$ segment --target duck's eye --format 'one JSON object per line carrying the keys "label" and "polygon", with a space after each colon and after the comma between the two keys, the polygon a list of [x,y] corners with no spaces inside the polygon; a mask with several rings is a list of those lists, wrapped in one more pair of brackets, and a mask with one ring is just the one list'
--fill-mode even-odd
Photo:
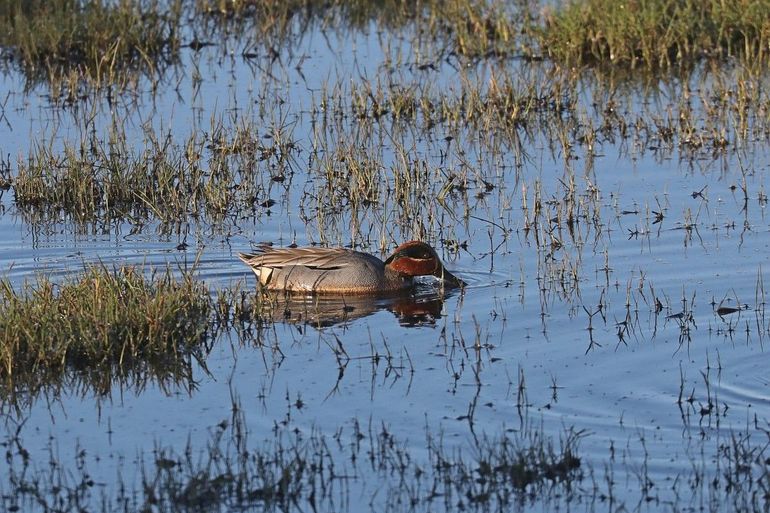
{"label": "duck's eye", "polygon": [[426,250],[420,248],[416,248],[412,251],[408,251],[408,256],[412,258],[424,260],[430,259],[432,258],[432,254]]}

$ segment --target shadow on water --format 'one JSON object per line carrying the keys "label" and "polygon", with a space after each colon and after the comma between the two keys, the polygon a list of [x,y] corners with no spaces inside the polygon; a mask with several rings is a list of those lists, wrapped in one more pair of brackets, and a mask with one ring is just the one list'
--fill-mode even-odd
{"label": "shadow on water", "polygon": [[446,299],[458,293],[457,291],[443,290],[430,283],[421,283],[410,293],[387,297],[328,295],[289,295],[281,293],[271,292],[265,294],[264,320],[299,325],[308,325],[318,329],[335,326],[345,326],[354,321],[368,317],[382,311],[391,312],[397,319],[399,324],[404,327],[434,326],[441,316]]}

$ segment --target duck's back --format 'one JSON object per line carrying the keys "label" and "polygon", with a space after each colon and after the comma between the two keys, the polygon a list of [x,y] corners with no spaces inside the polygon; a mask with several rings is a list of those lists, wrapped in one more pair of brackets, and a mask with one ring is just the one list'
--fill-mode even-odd
{"label": "duck's back", "polygon": [[400,277],[397,273],[386,268],[383,262],[375,256],[343,248],[278,248],[262,247],[257,253],[249,255],[240,255],[241,259],[253,269],[261,284],[271,290],[320,293],[345,294],[366,294],[404,290],[412,285],[412,279]]}

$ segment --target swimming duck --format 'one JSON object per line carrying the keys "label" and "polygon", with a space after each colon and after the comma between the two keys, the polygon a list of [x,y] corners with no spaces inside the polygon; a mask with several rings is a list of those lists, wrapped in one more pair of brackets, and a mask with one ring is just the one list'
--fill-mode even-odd
{"label": "swimming duck", "polygon": [[238,257],[254,271],[260,284],[269,290],[326,294],[384,294],[405,291],[414,285],[413,277],[432,275],[442,280],[445,287],[463,287],[465,283],[445,269],[436,252],[430,245],[420,241],[411,241],[398,246],[390,257],[383,261],[373,255],[344,248],[276,248],[266,245],[260,245],[255,253],[239,253]]}

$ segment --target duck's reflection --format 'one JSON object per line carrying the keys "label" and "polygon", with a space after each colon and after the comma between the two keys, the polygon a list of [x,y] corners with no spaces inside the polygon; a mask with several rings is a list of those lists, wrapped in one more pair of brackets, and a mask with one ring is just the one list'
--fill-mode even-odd
{"label": "duck's reflection", "polygon": [[343,325],[374,314],[381,311],[391,311],[396,317],[400,325],[407,327],[432,326],[441,316],[445,300],[458,291],[443,290],[428,284],[421,284],[409,293],[385,297],[379,297],[348,295],[312,295],[288,294],[281,292],[265,292],[263,314],[272,321],[308,325],[319,328]]}

